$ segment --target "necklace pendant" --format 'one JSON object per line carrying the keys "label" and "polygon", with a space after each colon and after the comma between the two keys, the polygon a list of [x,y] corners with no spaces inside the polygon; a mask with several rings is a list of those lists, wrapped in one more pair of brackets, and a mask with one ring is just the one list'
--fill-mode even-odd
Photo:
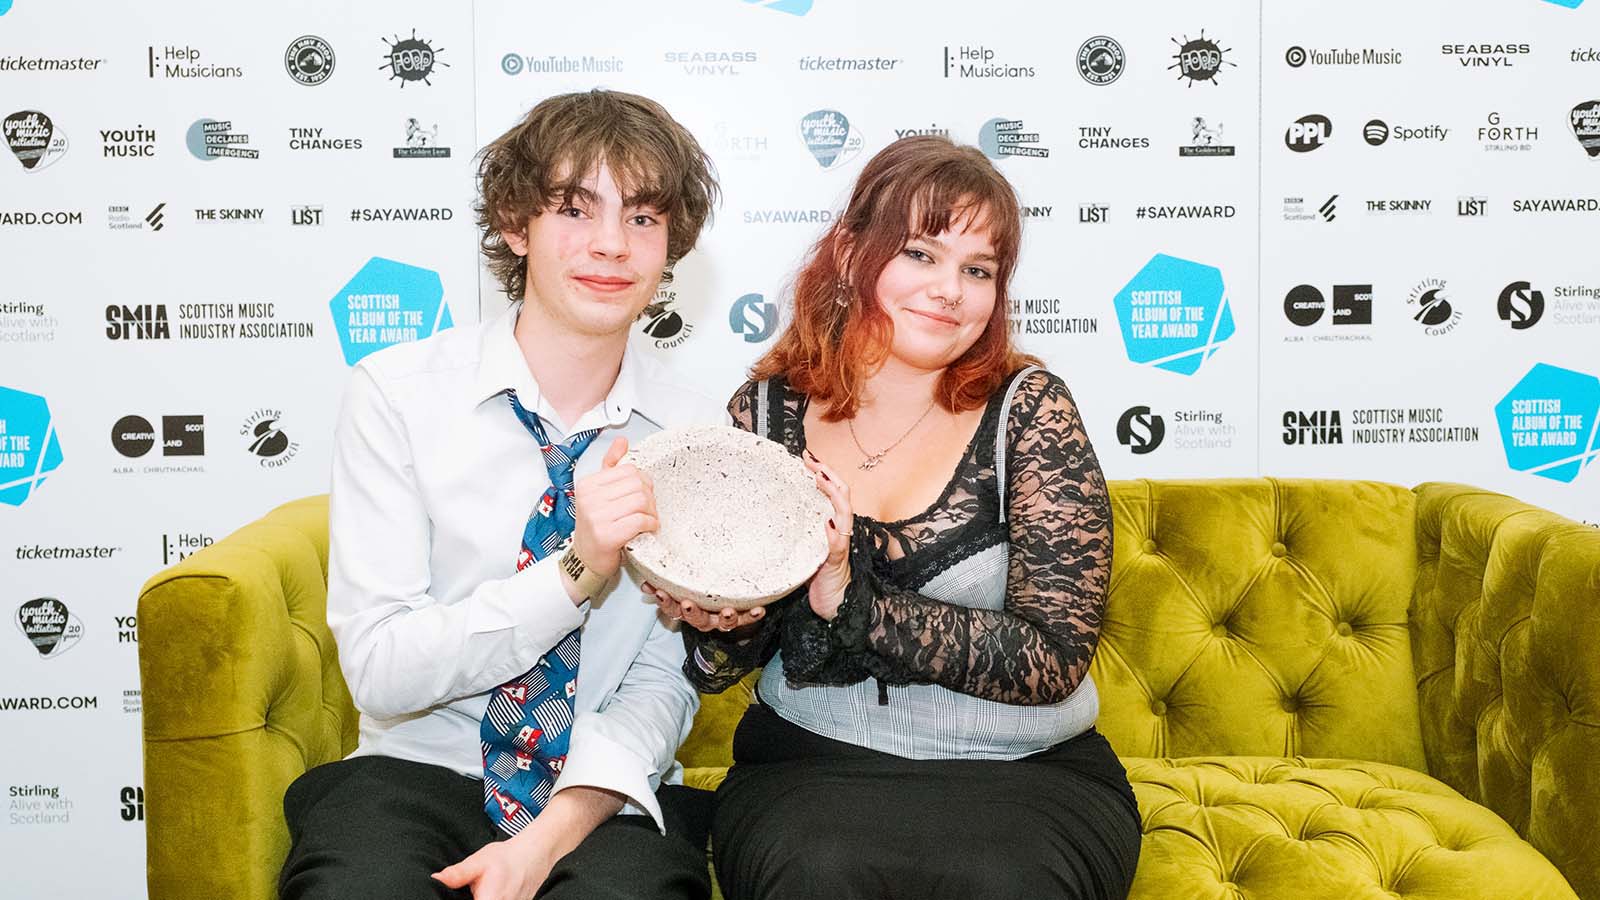
{"label": "necklace pendant", "polygon": [[876,467],[882,459],[884,454],[880,453],[875,455],[869,456],[858,466],[859,469],[869,471]]}

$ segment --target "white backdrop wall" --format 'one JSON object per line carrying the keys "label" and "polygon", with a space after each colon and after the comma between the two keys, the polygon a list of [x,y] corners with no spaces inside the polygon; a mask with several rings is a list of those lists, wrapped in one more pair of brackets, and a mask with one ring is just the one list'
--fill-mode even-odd
{"label": "white backdrop wall", "polygon": [[1274,475],[1470,481],[1590,522],[1600,521],[1595,416],[1600,399],[1600,11],[1595,2],[1155,2],[1119,6],[822,0],[274,4],[265,6],[0,0],[0,263],[0,605],[10,637],[0,637],[0,851],[7,897],[144,897],[136,596],[147,576],[286,500],[326,490],[331,427],[349,364],[374,349],[477,321],[506,302],[479,267],[472,218],[473,154],[543,96],[600,85],[657,97],[710,149],[726,195],[715,221],[635,338],[724,395],[784,320],[785,282],[870,155],[900,135],[933,131],[984,147],[1016,185],[1028,212],[1011,326],[1072,385],[1111,478]]}

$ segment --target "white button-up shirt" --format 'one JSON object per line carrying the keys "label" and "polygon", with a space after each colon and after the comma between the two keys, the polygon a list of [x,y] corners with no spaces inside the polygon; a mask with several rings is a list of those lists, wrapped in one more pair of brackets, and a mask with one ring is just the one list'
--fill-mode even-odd
{"label": "white button-up shirt", "polygon": [[654,792],[660,782],[678,780],[675,752],[691,727],[698,697],[681,673],[684,647],[626,571],[605,595],[576,607],[563,587],[555,555],[515,572],[524,525],[551,481],[535,440],[517,419],[502,392],[513,387],[524,407],[539,414],[554,442],[580,430],[603,429],[576,464],[576,479],[595,471],[617,435],[636,442],[659,429],[724,421],[722,405],[674,379],[662,366],[631,348],[625,353],[617,379],[605,400],[567,428],[542,395],[513,336],[520,303],[492,321],[377,352],[355,366],[337,425],[331,482],[328,620],[338,644],[341,668],[361,716],[358,755],[381,755],[435,764],[481,779],[480,725],[491,691],[533,667],[564,635],[582,626],[582,644],[569,753],[554,790],[583,785],[616,791],[629,798],[624,813],[648,814],[665,830]]}

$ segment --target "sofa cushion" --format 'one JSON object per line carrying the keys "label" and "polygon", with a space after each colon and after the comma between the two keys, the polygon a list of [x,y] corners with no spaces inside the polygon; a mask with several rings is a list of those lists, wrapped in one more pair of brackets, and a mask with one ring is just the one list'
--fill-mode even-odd
{"label": "sofa cushion", "polygon": [[1366,759],[1425,770],[1406,614],[1416,573],[1414,496],[1404,488],[1380,483],[1282,479],[1112,482],[1115,533],[1113,573],[1100,640],[1091,670],[1102,697],[1098,727],[1123,757],[1182,757],[1202,755],[1301,756]]}
{"label": "sofa cushion", "polygon": [[1347,760],[1232,756],[1179,759],[1123,759],[1142,811],[1144,838],[1131,900],[1166,900],[1171,897],[1324,900],[1401,897],[1449,900],[1576,898],[1560,872],[1498,817],[1431,777],[1400,767]]}

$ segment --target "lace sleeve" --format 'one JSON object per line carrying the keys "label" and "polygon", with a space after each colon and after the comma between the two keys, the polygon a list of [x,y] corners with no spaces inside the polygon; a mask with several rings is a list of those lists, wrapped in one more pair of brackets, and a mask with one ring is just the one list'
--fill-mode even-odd
{"label": "lace sleeve", "polygon": [[1071,694],[1087,672],[1099,635],[1111,562],[1112,540],[1110,502],[1104,478],[1070,392],[1058,377],[1041,371],[1024,379],[1009,415],[1007,499],[1010,549],[1005,608],[997,612],[950,605],[865,577],[867,590],[851,590],[834,627],[845,650],[864,650],[872,673],[889,683],[932,682],[967,694],[1005,703],[1032,705],[1059,702]]}
{"label": "lace sleeve", "polygon": [[[769,661],[777,647],[778,623],[793,603],[792,595],[769,605],[763,621],[738,632],[703,632],[686,625],[680,626],[687,653],[684,671],[690,682],[702,693],[721,693],[740,681],[744,675]],[[734,426],[747,431],[755,431],[753,417],[758,387],[755,382],[747,381],[730,398],[727,409]]]}

